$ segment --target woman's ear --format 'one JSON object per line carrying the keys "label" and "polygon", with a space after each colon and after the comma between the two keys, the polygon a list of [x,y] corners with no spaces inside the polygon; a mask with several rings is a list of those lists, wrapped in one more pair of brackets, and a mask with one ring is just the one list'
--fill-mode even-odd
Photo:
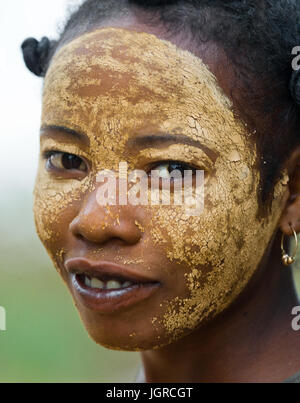
{"label": "woman's ear", "polygon": [[289,188],[289,193],[290,195],[286,203],[286,205],[279,222],[279,227],[284,234],[288,236],[294,235],[290,225],[292,225],[296,232],[296,233],[300,233],[300,148],[297,148],[292,154],[288,162],[289,182],[288,184]]}

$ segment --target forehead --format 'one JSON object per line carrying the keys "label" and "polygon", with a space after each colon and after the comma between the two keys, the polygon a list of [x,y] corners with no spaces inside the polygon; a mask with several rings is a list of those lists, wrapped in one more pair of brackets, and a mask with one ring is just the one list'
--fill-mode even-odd
{"label": "forehead", "polygon": [[128,139],[138,135],[160,133],[183,134],[203,143],[221,154],[228,153],[237,146],[244,151],[248,148],[247,127],[233,115],[231,103],[219,86],[214,76],[200,58],[168,41],[162,40],[152,34],[117,28],[103,28],[83,35],[62,47],[53,58],[45,79],[43,97],[42,126],[64,126],[76,131],[83,132],[90,138],[95,150],[100,146],[105,149],[113,144],[115,152],[122,151]]}
{"label": "forehead", "polygon": [[107,28],[83,35],[60,49],[53,59],[45,79],[44,92],[44,112],[55,117],[59,112],[57,107],[58,103],[64,115],[77,111],[83,114],[101,113],[103,118],[106,114],[114,113],[126,108],[136,115],[151,115],[154,109],[159,110],[162,114],[172,107],[179,109],[183,104],[194,103],[199,107],[210,109],[230,112],[230,102],[223,93],[212,74],[199,58],[187,51],[180,49],[170,42],[159,39],[154,35],[145,33],[130,31],[125,29]]}

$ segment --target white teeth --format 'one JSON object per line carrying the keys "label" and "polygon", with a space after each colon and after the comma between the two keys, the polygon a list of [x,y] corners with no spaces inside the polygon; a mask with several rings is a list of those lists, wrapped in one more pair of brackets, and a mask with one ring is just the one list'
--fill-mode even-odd
{"label": "white teeth", "polygon": [[109,289],[118,289],[122,288],[122,286],[120,282],[113,280],[109,281],[108,281],[106,285],[106,288]]}
{"label": "white teeth", "polygon": [[85,276],[85,285],[89,287],[91,287],[91,279],[89,277]]}
{"label": "white teeth", "polygon": [[87,276],[85,276],[85,285],[88,287],[100,289],[108,289],[108,290],[125,288],[129,287],[133,284],[131,281],[127,281],[123,283],[120,282],[116,280],[112,280],[105,282],[102,281],[97,278],[91,278]]}
{"label": "white teeth", "polygon": [[89,285],[93,288],[97,288],[102,289],[105,287],[105,283],[100,280],[96,278],[92,278],[91,281],[91,285]]}

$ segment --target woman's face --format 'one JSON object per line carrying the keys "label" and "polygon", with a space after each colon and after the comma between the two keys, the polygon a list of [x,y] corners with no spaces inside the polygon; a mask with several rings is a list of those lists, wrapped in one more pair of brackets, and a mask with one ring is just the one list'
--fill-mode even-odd
{"label": "woman's face", "polygon": [[[270,216],[258,218],[259,167],[254,136],[232,112],[231,103],[219,87],[213,75],[198,57],[150,34],[115,28],[104,28],[81,36],[61,48],[54,58],[46,76],[44,86],[40,162],[35,191],[35,216],[38,233],[69,290],[86,328],[96,342],[114,349],[143,350],[157,348],[183,337],[225,309],[245,287],[256,269],[276,228],[286,197],[286,181],[276,183]],[[98,172],[107,169],[118,172],[121,162],[128,164],[128,171],[139,169],[149,174],[154,167],[166,179],[172,169],[204,170],[204,210],[197,216],[188,216],[185,205],[123,205],[119,202],[108,206],[100,205],[97,195],[102,184],[97,181]]]}

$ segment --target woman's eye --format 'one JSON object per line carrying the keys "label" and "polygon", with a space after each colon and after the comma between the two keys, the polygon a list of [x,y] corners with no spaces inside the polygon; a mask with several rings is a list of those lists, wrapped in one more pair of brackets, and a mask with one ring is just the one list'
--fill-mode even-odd
{"label": "woman's eye", "polygon": [[47,162],[47,166],[50,167],[61,170],[73,170],[86,171],[87,167],[84,161],[79,157],[75,155],[66,153],[56,152],[52,152],[48,157]]}
{"label": "woman's eye", "polygon": [[160,178],[164,179],[168,179],[172,178],[171,173],[174,171],[180,172],[183,179],[185,171],[189,170],[194,172],[196,170],[187,164],[178,162],[167,162],[159,165],[155,165],[157,166],[151,170],[157,171],[156,172],[156,173]]}

